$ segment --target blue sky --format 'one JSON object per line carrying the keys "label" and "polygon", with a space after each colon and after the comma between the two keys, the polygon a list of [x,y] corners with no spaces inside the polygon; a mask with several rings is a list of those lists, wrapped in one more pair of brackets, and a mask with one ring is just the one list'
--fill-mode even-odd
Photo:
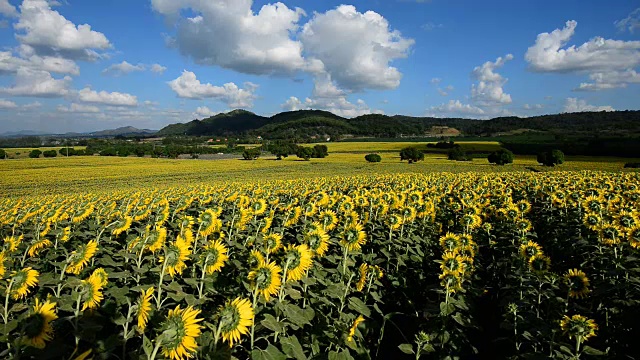
{"label": "blue sky", "polygon": [[639,109],[640,101],[640,10],[640,1],[619,0],[599,1],[557,1],[385,0],[338,2],[330,1],[290,0],[279,3],[245,0],[116,0],[106,1],[0,0],[0,132],[23,130],[54,132],[101,130],[121,126],[158,129],[169,123],[184,122],[241,107],[263,115],[305,108],[325,109],[347,117],[370,113],[486,119],[499,116],[527,116],[563,112]]}

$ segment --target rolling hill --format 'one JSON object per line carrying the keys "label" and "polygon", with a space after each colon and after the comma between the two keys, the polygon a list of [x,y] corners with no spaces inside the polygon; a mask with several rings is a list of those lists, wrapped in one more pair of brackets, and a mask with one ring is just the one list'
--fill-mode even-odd
{"label": "rolling hill", "polygon": [[399,115],[391,116],[376,114],[364,115],[353,118],[344,118],[326,111],[314,110],[303,110],[279,113],[271,117],[264,117],[245,110],[235,110],[227,113],[223,113],[201,120],[168,125],[157,133],[158,136],[259,136],[272,139],[297,138],[307,138],[315,136],[342,136],[347,135],[363,137],[381,137],[390,138],[402,136],[428,136],[433,133],[434,127],[450,128],[466,136],[493,136],[511,132],[539,131],[565,134],[618,135],[640,134],[640,111],[592,112],[555,114],[524,118],[516,117],[501,117],[488,120],[481,120],[454,118],[413,117]]}

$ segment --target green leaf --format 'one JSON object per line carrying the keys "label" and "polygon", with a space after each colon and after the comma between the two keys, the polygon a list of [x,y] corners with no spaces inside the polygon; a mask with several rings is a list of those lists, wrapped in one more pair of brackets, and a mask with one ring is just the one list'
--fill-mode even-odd
{"label": "green leaf", "polygon": [[286,355],[291,358],[294,358],[298,360],[305,360],[308,358],[304,354],[302,347],[298,340],[294,335],[289,337],[285,337],[281,338],[280,342],[283,350]]}
{"label": "green leaf", "polygon": [[328,359],[331,360],[353,360],[353,358],[349,353],[348,349],[344,349],[343,351],[339,353],[335,351],[331,351],[329,354]]}
{"label": "green leaf", "polygon": [[270,314],[265,314],[265,318],[261,322],[262,325],[266,328],[272,331],[282,333],[284,332],[284,328],[281,322],[277,321],[275,317]]}
{"label": "green leaf", "polygon": [[118,265],[110,256],[105,254],[105,255],[102,256],[98,261],[101,265],[106,266],[117,268],[118,266]]}
{"label": "green leaf", "polygon": [[251,358],[254,360],[285,360],[287,359],[286,355],[281,352],[274,346],[270,344],[266,350],[254,349],[251,353]]}
{"label": "green leaf", "polygon": [[348,307],[353,310],[354,310],[367,317],[369,317],[371,313],[370,309],[367,306],[364,302],[358,298],[353,297],[349,299],[349,303]]}
{"label": "green leaf", "polygon": [[118,304],[125,304],[127,301],[127,296],[129,292],[129,288],[127,287],[122,287],[122,288],[115,286],[108,288],[107,293],[108,294],[114,298]]}
{"label": "green leaf", "polygon": [[302,327],[307,324],[310,324],[306,317],[304,312],[301,308],[294,304],[287,304],[284,308],[284,314],[287,319],[297,326]]}
{"label": "green leaf", "polygon": [[583,351],[585,354],[589,355],[598,356],[602,356],[606,355],[606,353],[596,349],[589,346],[584,346]]}
{"label": "green leaf", "polygon": [[290,288],[285,288],[285,292],[287,296],[294,300],[298,300],[302,298],[300,291]]}
{"label": "green leaf", "polygon": [[414,352],[412,344],[405,343],[398,346],[398,347],[403,353],[408,354],[412,354],[416,353]]}
{"label": "green leaf", "polygon": [[455,309],[454,305],[450,303],[448,304],[445,302],[441,302],[440,305],[440,309],[441,315],[446,316],[450,315],[451,314],[455,311]]}

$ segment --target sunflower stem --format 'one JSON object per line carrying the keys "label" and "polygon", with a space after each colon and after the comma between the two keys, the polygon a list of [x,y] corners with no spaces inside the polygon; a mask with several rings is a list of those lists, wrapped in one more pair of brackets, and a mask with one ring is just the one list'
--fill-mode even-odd
{"label": "sunflower stem", "polygon": [[154,360],[160,348],[162,341],[162,334],[156,338],[156,344],[150,357],[148,357],[148,360]]}
{"label": "sunflower stem", "polygon": [[8,323],[8,312],[9,299],[14,279],[12,278],[11,278],[7,287],[6,292],[4,307],[4,312],[3,316],[4,324],[4,331],[6,334],[6,327]]}
{"label": "sunflower stem", "polygon": [[[250,337],[250,351],[252,351],[254,347],[254,339],[255,321],[255,317],[253,321],[252,321]],[[252,297],[252,304],[254,311],[254,313],[257,306],[257,287],[256,287],[253,292]]]}
{"label": "sunflower stem", "polygon": [[156,307],[159,311],[161,307],[161,295],[163,279],[165,274],[167,261],[166,260],[166,251],[165,253],[165,259],[164,259],[162,268],[159,280],[157,297],[156,300]]}
{"label": "sunflower stem", "polygon": [[74,314],[75,314],[74,319],[74,335],[76,344],[76,348],[79,343],[80,337],[79,339],[78,332],[78,322],[80,310],[80,305],[82,297],[82,293],[79,293],[76,302],[76,306]]}

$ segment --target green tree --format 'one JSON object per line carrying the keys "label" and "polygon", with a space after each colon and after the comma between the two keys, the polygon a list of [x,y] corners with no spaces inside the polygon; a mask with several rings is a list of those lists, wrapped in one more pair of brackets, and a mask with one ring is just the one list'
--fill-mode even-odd
{"label": "green tree", "polygon": [[299,146],[296,152],[296,156],[303,159],[307,161],[311,158],[314,152],[313,148],[307,147]]}
{"label": "green tree", "polygon": [[502,149],[490,154],[488,157],[488,161],[493,164],[502,165],[508,164],[513,162],[514,158],[514,154],[510,151],[506,149]]}
{"label": "green tree", "polygon": [[371,163],[376,162],[381,162],[381,156],[377,154],[369,154],[365,156],[365,159],[366,161]]}
{"label": "green tree", "polygon": [[313,153],[312,157],[315,158],[324,158],[328,156],[328,149],[326,145],[315,145],[313,148]]}
{"label": "green tree", "polygon": [[54,150],[47,150],[42,153],[45,158],[50,158],[55,157],[57,156],[57,152]]}
{"label": "green tree", "polygon": [[415,147],[405,147],[400,151],[400,155],[401,161],[407,160],[409,164],[419,161],[424,160],[424,153],[423,153]]}
{"label": "green tree", "polygon": [[552,166],[559,165],[564,163],[564,153],[561,151],[556,149],[556,150],[542,152],[537,155],[537,161],[541,164],[547,166]]}
{"label": "green tree", "polygon": [[29,153],[29,157],[32,158],[39,158],[42,153],[43,152],[38,149],[34,149]]}
{"label": "green tree", "polygon": [[243,158],[246,160],[254,160],[258,159],[261,153],[261,152],[260,148],[254,148],[250,149],[245,149],[242,154]]}
{"label": "green tree", "polygon": [[6,159],[7,157],[7,152],[5,150],[1,149],[0,150],[0,159]]}
{"label": "green tree", "polygon": [[470,161],[471,159],[461,147],[457,145],[449,150],[448,153],[448,158],[449,160],[462,161]]}
{"label": "green tree", "polygon": [[58,150],[58,153],[62,156],[75,156],[76,154],[76,152],[74,148],[65,147]]}

